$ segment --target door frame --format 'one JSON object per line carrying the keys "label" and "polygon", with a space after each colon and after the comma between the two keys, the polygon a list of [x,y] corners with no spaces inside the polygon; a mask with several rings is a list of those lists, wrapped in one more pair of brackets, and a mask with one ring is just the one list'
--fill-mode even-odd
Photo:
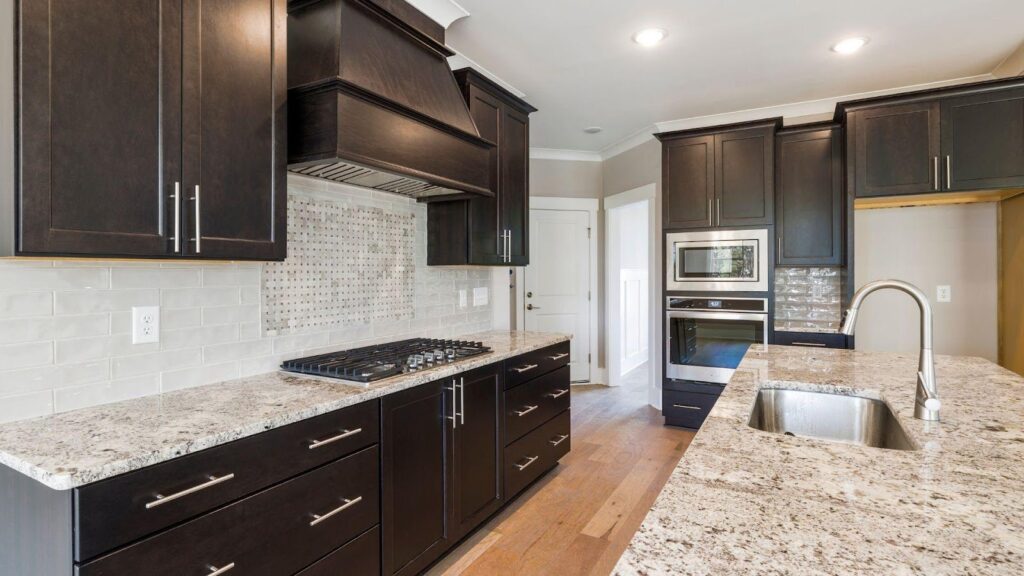
{"label": "door frame", "polygon": [[[588,288],[590,296],[589,301],[589,341],[587,348],[590,358],[590,381],[573,384],[584,384],[606,383],[606,370],[599,367],[598,326],[598,227],[600,223],[597,217],[600,206],[600,199],[593,198],[544,197],[530,196],[528,210],[573,211],[588,212],[588,224],[590,232],[588,237],[589,257],[589,273]],[[515,267],[515,326],[517,330],[525,330],[525,267]]]}
{"label": "door frame", "polygon": [[620,352],[617,343],[617,334],[613,334],[612,327],[618,325],[612,321],[612,315],[617,312],[617,307],[611,295],[618,293],[617,287],[613,285],[615,278],[611,271],[617,269],[619,265],[616,251],[611,249],[613,240],[610,233],[611,210],[631,204],[644,201],[648,202],[648,356],[648,383],[649,393],[653,397],[658,390],[658,368],[661,364],[660,352],[661,348],[657,343],[657,328],[660,321],[660,284],[657,266],[658,258],[657,237],[659,233],[657,225],[657,183],[651,183],[604,198],[603,208],[605,215],[605,294],[606,322],[605,355],[608,372],[608,385],[620,385],[620,376],[618,372],[618,356]]}

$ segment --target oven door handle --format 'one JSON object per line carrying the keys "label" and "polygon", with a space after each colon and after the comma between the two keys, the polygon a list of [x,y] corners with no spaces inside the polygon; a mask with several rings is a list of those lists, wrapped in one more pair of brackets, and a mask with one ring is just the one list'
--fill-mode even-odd
{"label": "oven door handle", "polygon": [[728,312],[706,311],[693,311],[667,310],[666,315],[667,320],[678,319],[685,319],[689,318],[700,319],[741,320],[768,322],[768,313],[744,312]]}

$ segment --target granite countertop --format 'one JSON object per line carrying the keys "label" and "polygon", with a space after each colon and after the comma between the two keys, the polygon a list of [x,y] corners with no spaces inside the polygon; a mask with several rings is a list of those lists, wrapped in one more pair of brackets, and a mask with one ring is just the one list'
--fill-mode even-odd
{"label": "granite countertop", "polygon": [[[1024,379],[982,358],[937,357],[937,383],[943,404],[941,424],[913,419],[917,356],[771,346],[750,351],[678,465],[616,567],[619,575],[692,574],[760,574],[783,575],[855,574],[1022,574],[1024,553]],[[760,386],[803,389],[872,396],[887,401],[921,450],[915,451],[883,450],[761,432],[746,426],[757,390]]]}
{"label": "granite countertop", "polygon": [[568,335],[550,333],[494,331],[461,336],[459,338],[484,342],[493,352],[425,371],[388,378],[363,387],[330,380],[277,372],[101,406],[0,425],[0,462],[54,489],[65,490],[91,483],[409,388],[568,340]]}

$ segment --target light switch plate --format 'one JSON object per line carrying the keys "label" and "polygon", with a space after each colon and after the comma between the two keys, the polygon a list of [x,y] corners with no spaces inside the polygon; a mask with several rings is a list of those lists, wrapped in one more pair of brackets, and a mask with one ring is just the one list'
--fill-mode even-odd
{"label": "light switch plate", "polygon": [[473,289],[473,306],[476,307],[480,306],[484,306],[488,304],[488,287],[478,287]]}
{"label": "light switch plate", "polygon": [[936,293],[936,298],[937,302],[951,302],[951,286],[947,285],[941,285],[937,286]]}
{"label": "light switch plate", "polygon": [[466,308],[468,305],[467,294],[467,290],[463,289],[459,289],[459,308]]}
{"label": "light switch plate", "polygon": [[160,310],[158,306],[132,307],[132,344],[159,343],[160,321]]}

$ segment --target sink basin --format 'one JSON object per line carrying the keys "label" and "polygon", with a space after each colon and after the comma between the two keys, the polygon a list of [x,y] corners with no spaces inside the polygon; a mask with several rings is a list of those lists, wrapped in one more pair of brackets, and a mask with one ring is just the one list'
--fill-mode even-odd
{"label": "sink basin", "polygon": [[749,426],[767,432],[839,442],[877,448],[900,450],[913,450],[917,449],[887,404],[877,399],[855,396],[785,389],[761,389],[757,396],[749,422]]}

